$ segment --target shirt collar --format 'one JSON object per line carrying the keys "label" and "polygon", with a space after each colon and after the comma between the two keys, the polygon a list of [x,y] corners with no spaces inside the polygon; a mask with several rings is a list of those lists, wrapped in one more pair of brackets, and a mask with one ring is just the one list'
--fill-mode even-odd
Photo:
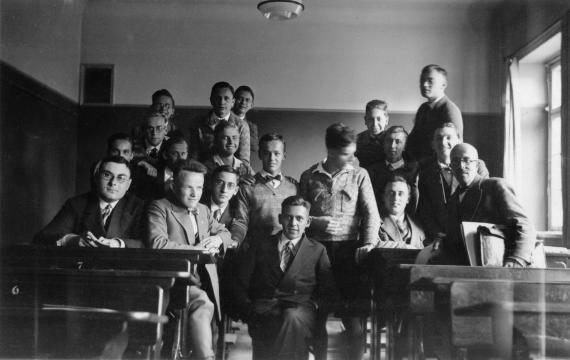
{"label": "shirt collar", "polygon": [[[225,165],[220,155],[218,154],[214,154],[212,157],[213,162],[217,165],[220,166],[221,166]],[[237,158],[234,155],[234,160],[232,165],[233,169],[238,169],[241,167],[242,161]]]}
{"label": "shirt collar", "polygon": [[153,149],[157,149],[155,150],[160,151],[161,147],[161,146],[164,141],[157,145],[156,146],[150,145],[145,140],[146,150],[145,150],[148,155]]}
{"label": "shirt collar", "polygon": [[445,97],[445,94],[435,100],[431,102],[429,102],[430,105],[434,105],[435,104],[439,101]]}
{"label": "shirt collar", "polygon": [[389,215],[392,220],[397,224],[400,223],[405,220],[405,212],[399,216],[393,215]]}
{"label": "shirt collar", "polygon": [[279,248],[282,249],[288,241],[291,241],[293,248],[295,248],[300,240],[301,240],[302,236],[295,239],[288,239],[282,232],[280,237],[279,244]]}
{"label": "shirt collar", "polygon": [[404,166],[405,164],[405,162],[403,158],[396,162],[392,163],[391,163],[386,160],[386,165],[388,166],[390,166],[394,169],[398,169]]}
{"label": "shirt collar", "polygon": [[[327,159],[326,158],[319,162],[315,168],[312,172],[315,173],[322,173],[332,178],[332,174],[325,170],[323,166]],[[338,173],[337,171],[337,175],[343,172],[353,170],[354,168],[353,164],[347,163]]]}
{"label": "shirt collar", "polygon": [[438,161],[439,162],[437,162],[440,169],[445,169],[450,168],[450,164],[446,164]]}
{"label": "shirt collar", "polygon": [[226,121],[228,121],[230,117],[231,113],[232,112],[228,112],[228,114],[227,115],[223,117],[218,117],[212,110],[211,117],[212,118],[218,120],[218,119]]}
{"label": "shirt collar", "polygon": [[212,213],[216,211],[216,210],[220,210],[220,213],[223,213],[227,207],[228,204],[227,204],[223,207],[221,207],[212,200],[210,202],[210,209]]}
{"label": "shirt collar", "polygon": [[111,211],[112,211],[119,201],[120,200],[118,200],[111,202],[107,202],[101,199],[99,199],[99,206],[100,210],[102,210],[108,206],[106,205],[111,205]]}
{"label": "shirt collar", "polygon": [[283,177],[283,176],[281,172],[278,172],[280,173],[274,175],[270,174],[266,171],[262,169],[260,172],[261,177],[266,178],[268,176],[276,176],[280,175],[281,177],[282,179]]}

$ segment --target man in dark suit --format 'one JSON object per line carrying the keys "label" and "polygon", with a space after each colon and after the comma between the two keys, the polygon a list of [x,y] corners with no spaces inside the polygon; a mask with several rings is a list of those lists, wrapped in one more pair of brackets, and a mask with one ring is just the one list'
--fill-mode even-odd
{"label": "man in dark suit", "polygon": [[230,204],[231,201],[237,193],[239,189],[238,185],[240,178],[240,176],[236,169],[229,165],[223,165],[215,168],[211,176],[209,185],[210,191],[210,195],[205,203],[209,208],[215,219],[229,229],[234,216],[234,209]]}
{"label": "man in dark suit", "polygon": [[378,162],[367,168],[377,201],[378,206],[381,208],[384,189],[388,181],[392,176],[397,175],[404,177],[411,187],[410,197],[410,201],[408,205],[408,213],[415,213],[418,197],[417,181],[418,173],[418,164],[415,160],[410,160],[405,152],[406,146],[408,139],[408,134],[402,126],[392,126],[384,132],[383,139],[383,146],[384,160]]}
{"label": "man in dark suit", "polygon": [[143,202],[134,196],[126,193],[131,183],[131,170],[129,162],[121,156],[112,156],[103,159],[100,163],[94,179],[94,187],[91,192],[77,196],[68,200],[51,222],[34,237],[34,243],[63,246],[84,246],[97,247],[101,246],[114,247],[143,247],[140,231],[141,218],[143,210]]}
{"label": "man in dark suit", "polygon": [[284,230],[266,239],[257,239],[242,255],[236,280],[233,285],[235,300],[241,316],[248,324],[249,332],[252,338],[253,359],[308,359],[308,347],[307,340],[314,337],[316,331],[322,336],[324,322],[317,326],[318,311],[325,314],[327,307],[335,297],[334,283],[327,252],[323,245],[307,237],[304,232],[310,222],[309,213],[311,205],[300,196],[291,196],[283,201],[281,213],[278,218]]}
{"label": "man in dark suit", "polygon": [[211,90],[210,101],[212,109],[204,118],[197,119],[196,123],[190,129],[190,142],[191,150],[190,154],[192,159],[203,162],[210,158],[212,154],[214,143],[214,130],[221,121],[225,121],[233,124],[237,126],[239,130],[239,143],[236,157],[249,164],[250,160],[250,132],[248,124],[230,111],[235,103],[233,86],[226,82],[219,82],[214,84]]}
{"label": "man in dark suit", "polygon": [[414,125],[408,140],[408,151],[412,157],[421,162],[433,155],[431,146],[431,142],[434,130],[442,125],[443,123],[450,122],[454,123],[460,136],[463,137],[463,121],[461,113],[457,105],[450,100],[445,94],[445,90],[447,86],[447,71],[438,65],[428,65],[422,69],[420,80],[420,87],[421,95],[429,100],[421,105],[416,114]]}
{"label": "man in dark suit", "polygon": [[380,227],[380,241],[377,246],[381,248],[396,248],[419,249],[423,248],[423,242],[425,239],[424,231],[414,219],[406,213],[405,209],[410,200],[410,186],[404,177],[393,175],[387,182],[383,192],[382,203],[380,207],[380,214],[382,219],[382,223]]}
{"label": "man in dark suit", "polygon": [[[430,241],[437,237],[442,237],[445,235],[446,213],[446,206],[459,184],[453,175],[450,165],[451,159],[451,149],[461,141],[458,131],[453,123],[447,122],[435,130],[432,141],[432,147],[436,155],[420,166],[418,186],[420,196],[417,213],[419,220],[422,222],[428,241]],[[479,159],[477,166],[477,172],[480,177],[485,178],[489,178],[489,173],[483,160]]]}
{"label": "man in dark suit", "polygon": [[146,201],[151,201],[165,197],[167,190],[169,190],[172,183],[174,167],[177,162],[181,160],[186,160],[188,156],[188,145],[186,141],[183,137],[176,136],[168,138],[165,142],[159,155],[159,160],[156,165],[156,174],[149,174],[142,168],[138,167],[134,183],[134,192],[140,198]]}
{"label": "man in dark suit", "polygon": [[[147,209],[147,218],[145,238],[149,247],[159,249],[200,249],[212,253],[217,253],[222,246],[227,247],[231,242],[229,231],[221,224],[216,221],[208,207],[200,203],[206,170],[205,166],[195,161],[189,161],[181,164],[175,168],[172,191],[168,193],[166,198],[153,201]],[[190,286],[190,297],[189,334],[193,357],[201,359],[213,358],[211,321],[214,315],[215,307],[204,290],[197,286]],[[207,284],[218,309],[220,305],[218,276],[215,264],[207,264],[198,268],[197,276]]]}
{"label": "man in dark suit", "polygon": [[504,267],[525,267],[529,265],[531,258],[531,253],[535,245],[536,237],[534,228],[515,196],[511,187],[502,178],[492,178],[484,179],[477,174],[478,156],[477,150],[469,144],[463,143],[455,146],[451,153],[451,164],[453,172],[459,183],[459,187],[452,196],[448,205],[447,232],[445,237],[441,239],[435,239],[433,246],[434,257],[428,262],[441,264],[468,265],[469,263],[465,247],[462,240],[460,226],[462,221],[485,222],[506,226],[508,230],[505,242],[505,250]]}

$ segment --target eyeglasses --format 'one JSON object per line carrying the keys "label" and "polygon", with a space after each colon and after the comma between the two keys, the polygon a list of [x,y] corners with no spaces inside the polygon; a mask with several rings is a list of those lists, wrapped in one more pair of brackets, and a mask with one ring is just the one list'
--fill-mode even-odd
{"label": "eyeglasses", "polygon": [[468,165],[468,166],[474,163],[478,162],[478,159],[462,158],[460,159],[454,159],[450,161],[451,166],[455,166],[456,167],[462,165]]}
{"label": "eyeglasses", "polygon": [[234,183],[230,182],[226,182],[222,180],[218,179],[217,179],[215,180],[214,181],[214,185],[218,187],[222,187],[225,185],[228,190],[231,191],[235,189],[237,185]]}
{"label": "eyeglasses", "polygon": [[154,131],[156,133],[158,133],[163,131],[166,129],[166,125],[159,125],[154,127],[152,126],[147,126],[143,129],[146,131],[150,133]]}
{"label": "eyeglasses", "polygon": [[108,182],[114,180],[112,179],[116,179],[117,183],[121,184],[124,183],[129,180],[129,176],[128,176],[124,174],[115,175],[112,173],[108,171],[103,171],[99,173],[102,179]]}

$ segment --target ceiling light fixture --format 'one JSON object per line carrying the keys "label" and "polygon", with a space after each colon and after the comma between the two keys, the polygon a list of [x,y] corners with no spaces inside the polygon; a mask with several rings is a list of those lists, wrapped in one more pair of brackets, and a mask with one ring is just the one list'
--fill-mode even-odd
{"label": "ceiling light fixture", "polygon": [[268,19],[285,20],[293,19],[298,17],[304,9],[304,6],[302,0],[267,0],[265,1],[261,1],[257,6],[258,10],[262,13],[264,17]]}

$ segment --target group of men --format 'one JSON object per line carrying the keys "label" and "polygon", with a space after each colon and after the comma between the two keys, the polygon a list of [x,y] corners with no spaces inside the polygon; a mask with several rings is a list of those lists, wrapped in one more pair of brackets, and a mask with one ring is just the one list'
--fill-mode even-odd
{"label": "group of men", "polygon": [[[286,156],[286,141],[279,133],[268,133],[257,139],[257,127],[245,117],[253,105],[254,95],[251,88],[242,86],[235,90],[227,83],[215,83],[211,92],[212,111],[193,125],[187,141],[174,122],[174,100],[167,90],[159,90],[153,96],[152,110],[142,123],[136,140],[125,134],[117,134],[109,138],[107,156],[93,167],[92,191],[68,200],[58,214],[35,238],[36,243],[64,246],[148,247],[158,249],[198,249],[215,254],[234,254],[223,261],[222,267],[202,266],[197,273],[202,283],[221,288],[222,298],[209,294],[201,286],[192,286],[189,321],[192,358],[205,359],[214,357],[211,323],[222,310],[246,322],[251,336],[254,359],[307,359],[310,347],[318,358],[326,358],[327,339],[325,326],[327,315],[334,311],[346,328],[347,359],[361,359],[365,350],[364,325],[368,309],[368,294],[362,262],[372,248],[381,247],[421,249],[430,264],[469,264],[461,241],[460,227],[461,221],[481,221],[507,225],[513,230],[507,248],[504,266],[528,266],[534,241],[534,230],[511,189],[501,178],[490,178],[484,163],[473,146],[462,142],[463,123],[459,108],[445,96],[447,72],[437,65],[428,65],[421,71],[420,92],[427,100],[419,109],[410,135],[402,126],[387,127],[389,120],[386,101],[372,100],[366,105],[364,121],[368,129],[358,135],[344,124],[331,124],[325,132],[326,158],[302,173],[299,182],[282,172],[282,163]],[[250,165],[250,155],[257,152],[263,168],[255,173]]]}

